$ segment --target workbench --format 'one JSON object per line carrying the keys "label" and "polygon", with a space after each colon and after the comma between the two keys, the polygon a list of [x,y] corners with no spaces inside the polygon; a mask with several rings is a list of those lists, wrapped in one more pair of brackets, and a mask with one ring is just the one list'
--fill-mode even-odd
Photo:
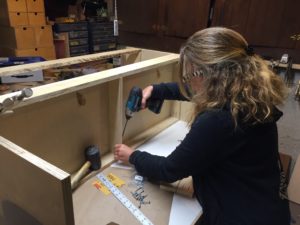
{"label": "workbench", "polygon": [[[124,107],[130,90],[134,85],[143,88],[150,84],[164,82],[176,81],[174,74],[178,73],[178,65],[179,55],[175,54],[144,49],[132,48],[126,48],[109,52],[11,67],[0,69],[0,76],[7,76],[28,71],[33,71],[59,67],[72,64],[78,64],[117,56],[122,58],[122,66],[54,83],[47,84],[32,88],[33,95],[1,111],[0,118],[0,175],[1,179],[0,192],[0,224],[17,225],[29,224],[34,225],[73,225],[85,219],[91,219],[97,214],[97,219],[107,221],[111,218],[105,219],[109,212],[115,212],[114,208],[107,207],[97,210],[96,206],[89,208],[93,214],[90,218],[86,218],[85,211],[82,207],[92,205],[92,201],[98,201],[94,194],[100,197],[99,203],[102,207],[113,201],[99,196],[103,193],[95,189],[89,181],[91,177],[85,178],[73,194],[70,178],[85,162],[84,151],[87,146],[94,145],[98,146],[101,152],[102,170],[105,174],[110,169],[109,165],[113,162],[113,146],[117,143],[124,143],[134,148],[138,147],[179,120],[187,120],[189,112],[193,107],[190,103],[171,101],[165,101],[161,113],[157,115],[147,110],[137,114],[129,121],[124,138],[122,132],[125,122]],[[151,193],[157,194],[158,198],[164,195],[165,201],[155,201],[154,194],[151,200],[152,214],[157,214],[153,211],[156,207],[167,208],[158,212],[167,212],[156,218],[149,215],[154,222],[158,218],[167,222],[173,195],[161,190],[149,183],[146,188]],[[19,92],[0,95],[0,103],[19,94]],[[125,174],[114,172],[119,176],[128,182]],[[148,205],[141,209],[147,210]],[[119,217],[121,212],[114,215]],[[110,222],[117,221],[112,218]],[[92,172],[91,176],[97,175]]]}
{"label": "workbench", "polygon": [[[107,196],[93,186],[94,181],[98,181],[97,176],[92,176],[79,188],[73,193],[73,198],[75,217],[75,224],[86,225],[94,224],[105,225],[111,222],[119,224],[129,224],[134,225],[140,224],[134,216],[111,194]],[[202,213],[202,209],[195,197],[191,198],[165,191],[159,188],[159,184],[146,180],[144,183],[144,194],[147,195],[146,201],[150,201],[150,205],[141,205],[141,210],[146,217],[154,224],[184,225],[194,224]],[[188,131],[187,123],[182,121],[178,121],[166,129],[155,136],[137,148],[141,151],[145,151],[156,155],[167,156],[173,151]],[[115,175],[126,182],[124,186],[119,188],[134,205],[139,206],[138,202],[133,197],[131,193],[135,191],[138,187],[135,182],[134,177],[137,174],[134,168],[117,163],[115,163],[101,172],[106,175],[111,173]],[[179,129],[183,132],[178,132]]]}

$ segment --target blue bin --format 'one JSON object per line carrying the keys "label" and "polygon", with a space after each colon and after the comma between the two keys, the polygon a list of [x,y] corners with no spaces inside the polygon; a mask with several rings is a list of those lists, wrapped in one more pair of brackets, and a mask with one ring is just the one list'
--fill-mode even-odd
{"label": "blue bin", "polygon": [[45,59],[41,57],[0,57],[0,67],[5,67],[19,65],[27,64],[32,63],[45,61]]}

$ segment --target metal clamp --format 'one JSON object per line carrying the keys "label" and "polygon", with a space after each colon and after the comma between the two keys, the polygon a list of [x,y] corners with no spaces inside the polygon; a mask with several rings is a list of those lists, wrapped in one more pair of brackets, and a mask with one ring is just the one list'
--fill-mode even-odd
{"label": "metal clamp", "polygon": [[32,96],[33,92],[31,88],[25,88],[23,89],[22,89],[20,94],[13,95],[12,97],[7,97],[9,98],[4,99],[2,103],[0,103],[0,113],[2,114],[6,114],[14,112],[12,110],[13,106],[14,106],[21,102],[24,98],[28,98]]}

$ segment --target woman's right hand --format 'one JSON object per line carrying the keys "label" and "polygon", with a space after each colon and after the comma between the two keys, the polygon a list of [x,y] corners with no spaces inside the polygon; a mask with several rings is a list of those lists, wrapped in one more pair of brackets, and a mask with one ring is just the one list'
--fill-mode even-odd
{"label": "woman's right hand", "polygon": [[153,89],[153,86],[151,85],[143,89],[143,95],[141,104],[141,108],[144,109],[146,108],[146,101],[151,97]]}

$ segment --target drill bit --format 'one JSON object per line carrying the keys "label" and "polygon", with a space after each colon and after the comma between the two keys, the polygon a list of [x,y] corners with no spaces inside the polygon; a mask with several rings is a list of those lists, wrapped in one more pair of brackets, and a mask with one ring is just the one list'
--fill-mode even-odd
{"label": "drill bit", "polygon": [[122,137],[123,137],[126,129],[127,124],[129,119],[126,119],[125,125],[122,133]]}

